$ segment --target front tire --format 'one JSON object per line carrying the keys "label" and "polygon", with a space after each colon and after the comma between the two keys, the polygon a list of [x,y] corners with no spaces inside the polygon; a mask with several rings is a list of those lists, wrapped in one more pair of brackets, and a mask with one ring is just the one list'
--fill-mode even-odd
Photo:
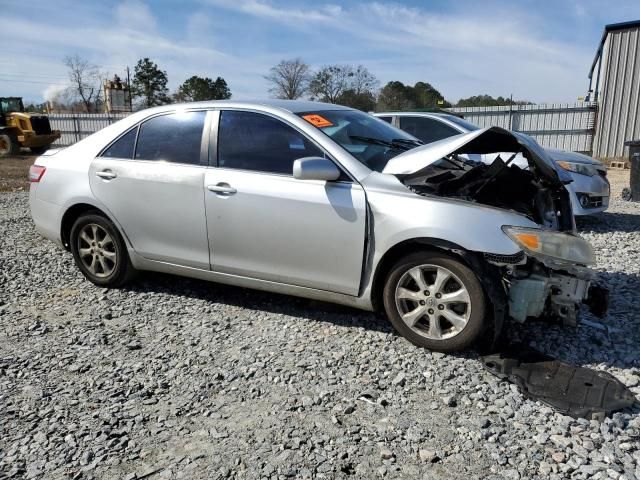
{"label": "front tire", "polygon": [[415,345],[436,351],[447,352],[462,350],[472,345],[481,335],[484,329],[485,305],[485,296],[480,282],[471,269],[453,257],[435,252],[416,252],[400,259],[391,269],[388,275],[383,292],[383,304],[388,317],[395,328],[400,334]]}
{"label": "front tire", "polygon": [[76,264],[87,279],[96,285],[104,287],[118,287],[124,284],[134,276],[135,270],[130,261],[125,243],[114,224],[108,219],[98,213],[88,213],[80,216],[75,222],[71,230],[70,239],[71,250]]}
{"label": "front tire", "polygon": [[20,154],[20,146],[15,135],[13,133],[4,131],[6,132],[0,132],[0,158],[7,156]]}

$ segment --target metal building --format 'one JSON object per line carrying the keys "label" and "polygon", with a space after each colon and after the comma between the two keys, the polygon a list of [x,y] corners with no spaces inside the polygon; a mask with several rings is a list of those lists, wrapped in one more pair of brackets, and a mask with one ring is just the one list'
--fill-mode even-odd
{"label": "metal building", "polygon": [[598,103],[599,107],[593,149],[593,156],[609,160],[619,157],[628,158],[628,147],[623,146],[625,141],[640,138],[640,20],[606,25],[597,51],[589,73],[589,91],[587,99]]}

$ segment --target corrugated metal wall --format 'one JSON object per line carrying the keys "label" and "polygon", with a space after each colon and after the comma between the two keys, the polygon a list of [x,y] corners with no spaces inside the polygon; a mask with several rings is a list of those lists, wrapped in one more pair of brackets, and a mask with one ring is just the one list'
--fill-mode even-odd
{"label": "corrugated metal wall", "polygon": [[573,104],[514,105],[511,109],[507,106],[491,107],[456,107],[447,110],[463,115],[465,119],[482,127],[491,126],[498,126],[529,134],[539,142],[542,146],[586,153],[590,153],[592,149],[595,122],[597,109],[595,102],[580,102]]}
{"label": "corrugated metal wall", "polygon": [[61,138],[54,143],[54,146],[68,146],[82,139],[103,128],[108,126],[129,115],[128,113],[114,114],[91,114],[76,113],[72,114],[50,114],[49,118],[52,130],[61,130]]}
{"label": "corrugated metal wall", "polygon": [[597,123],[597,131],[594,141],[594,157],[603,158],[628,157],[628,147],[624,147],[624,142],[629,140],[640,139],[640,27],[609,32],[603,48],[600,91],[598,100],[600,108]]}

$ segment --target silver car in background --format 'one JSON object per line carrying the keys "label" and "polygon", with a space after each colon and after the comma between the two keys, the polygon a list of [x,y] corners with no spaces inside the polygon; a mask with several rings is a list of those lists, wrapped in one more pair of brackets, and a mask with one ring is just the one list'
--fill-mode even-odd
{"label": "silver car in background", "polygon": [[[607,178],[607,169],[600,161],[583,154],[552,148],[544,148],[559,167],[569,172],[572,180],[566,187],[569,191],[574,215],[579,216],[602,212],[608,208],[610,193],[610,185]],[[424,142],[429,143],[463,133],[466,133],[480,129],[478,126],[454,115],[431,112],[381,112],[374,115],[409,133]],[[526,159],[519,156],[513,162],[522,167],[527,165]],[[491,155],[480,160],[490,163],[496,155]]]}
{"label": "silver car in background", "polygon": [[[594,253],[589,244],[575,233],[569,198],[553,162],[536,143],[498,128],[483,129],[424,146],[401,130],[360,111],[323,103],[269,100],[262,102],[221,101],[164,106],[138,112],[63,150],[38,158],[31,168],[30,208],[37,231],[72,253],[76,264],[87,279],[99,286],[118,287],[140,270],[156,271],[338,303],[368,310],[382,309],[399,332],[414,344],[443,351],[464,349],[485,334],[496,336],[507,317],[523,323],[529,317],[555,316],[573,325],[583,302],[601,311],[600,290],[591,284]],[[465,159],[466,155],[508,151],[527,157],[528,170],[497,160],[490,166]]]}

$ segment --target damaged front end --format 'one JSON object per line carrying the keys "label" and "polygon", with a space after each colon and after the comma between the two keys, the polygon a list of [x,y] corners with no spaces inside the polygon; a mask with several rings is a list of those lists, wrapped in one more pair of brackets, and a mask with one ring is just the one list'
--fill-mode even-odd
{"label": "damaged front end", "polygon": [[507,265],[487,255],[487,261],[499,267],[507,296],[509,317],[522,324],[527,318],[544,318],[560,320],[563,324],[574,326],[578,323],[580,310],[584,304],[597,317],[605,316],[608,306],[608,289],[594,283],[594,271],[584,266],[567,264],[525,255],[520,263]]}
{"label": "damaged front end", "polygon": [[[564,186],[572,180],[562,169],[558,169],[544,150],[530,137],[492,126],[413,149],[392,159],[382,172],[394,174],[415,193],[425,196],[445,197],[457,201],[465,201],[517,212],[537,224],[536,228],[502,225],[502,231],[522,249],[517,255],[484,254],[484,260],[499,271],[506,302],[506,314],[521,323],[528,318],[556,318],[568,325],[576,325],[581,307],[586,304],[595,315],[602,316],[607,312],[607,290],[593,283],[594,272],[587,267],[596,261],[592,246],[575,233],[575,225],[569,195]],[[496,319],[499,326],[502,320]]]}

